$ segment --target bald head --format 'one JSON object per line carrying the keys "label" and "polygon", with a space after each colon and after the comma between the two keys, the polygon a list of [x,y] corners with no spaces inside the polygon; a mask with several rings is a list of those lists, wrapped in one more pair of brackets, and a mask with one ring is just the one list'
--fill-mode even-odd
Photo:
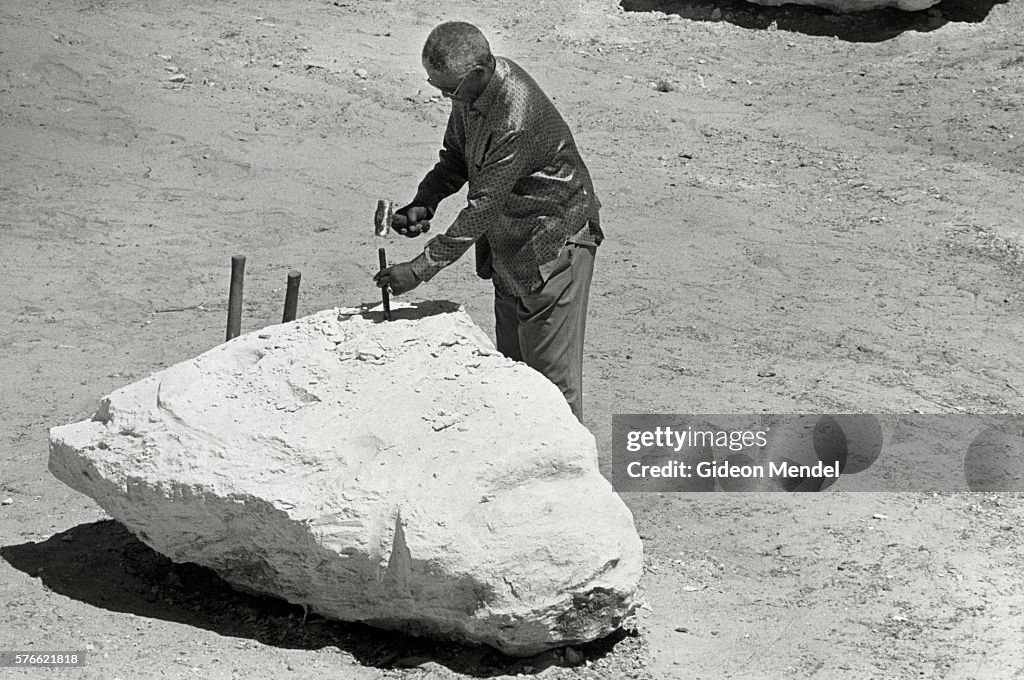
{"label": "bald head", "polygon": [[427,70],[442,74],[455,75],[463,74],[476,66],[487,66],[491,61],[490,46],[481,31],[475,26],[466,22],[447,22],[439,25],[432,30],[425,43],[422,54],[422,63]]}

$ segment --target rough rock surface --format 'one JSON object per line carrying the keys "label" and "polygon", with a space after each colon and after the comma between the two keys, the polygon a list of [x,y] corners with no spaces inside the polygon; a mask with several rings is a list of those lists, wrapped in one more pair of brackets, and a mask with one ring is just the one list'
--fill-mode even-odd
{"label": "rough rock surface", "polygon": [[389,324],[375,308],[331,310],[245,335],[110,394],[91,420],[54,428],[50,434],[50,471],[66,484],[90,496],[150,546],[174,560],[205,565],[242,590],[273,594],[326,616],[410,632],[484,642],[512,655],[529,655],[551,647],[596,639],[614,630],[632,609],[642,564],[642,548],[629,511],[599,472],[594,437],[573,418],[558,389],[530,368],[503,358],[460,307],[446,301],[396,305]]}
{"label": "rough rock surface", "polygon": [[893,8],[909,12],[925,10],[939,3],[940,0],[750,0],[756,4],[768,6],[780,6],[785,4],[809,5],[827,9],[836,14],[855,13],[889,8]]}

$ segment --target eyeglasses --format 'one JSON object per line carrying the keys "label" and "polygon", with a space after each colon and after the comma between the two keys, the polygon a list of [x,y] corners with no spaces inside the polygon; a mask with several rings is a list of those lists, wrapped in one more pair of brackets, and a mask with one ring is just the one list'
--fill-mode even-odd
{"label": "eyeglasses", "polygon": [[431,82],[429,76],[427,79],[428,84],[438,89],[443,97],[453,98],[456,96],[468,77],[474,73],[481,66],[474,66],[471,70],[466,73],[461,79],[459,83],[454,90],[443,88]]}

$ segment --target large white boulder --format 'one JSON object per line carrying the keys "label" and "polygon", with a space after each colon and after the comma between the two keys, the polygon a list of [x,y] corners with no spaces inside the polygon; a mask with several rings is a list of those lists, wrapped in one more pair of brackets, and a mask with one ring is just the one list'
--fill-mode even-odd
{"label": "large white boulder", "polygon": [[559,390],[533,369],[502,357],[461,308],[447,301],[397,305],[387,323],[378,309],[335,309],[242,336],[117,391],[104,399],[94,419],[51,429],[49,468],[55,476],[93,499],[152,548],[176,561],[202,564],[242,590],[275,595],[329,617],[421,634],[481,641],[512,655],[530,655],[551,647],[596,639],[614,630],[632,609],[642,564],[642,546],[628,510],[599,472],[594,437],[573,417]]}

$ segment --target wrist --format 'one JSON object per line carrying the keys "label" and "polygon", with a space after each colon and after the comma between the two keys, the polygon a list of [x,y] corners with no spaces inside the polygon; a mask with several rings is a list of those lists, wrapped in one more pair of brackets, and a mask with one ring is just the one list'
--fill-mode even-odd
{"label": "wrist", "polygon": [[410,269],[418,284],[429,281],[436,272],[431,265],[427,258],[425,253],[421,253],[410,262]]}

